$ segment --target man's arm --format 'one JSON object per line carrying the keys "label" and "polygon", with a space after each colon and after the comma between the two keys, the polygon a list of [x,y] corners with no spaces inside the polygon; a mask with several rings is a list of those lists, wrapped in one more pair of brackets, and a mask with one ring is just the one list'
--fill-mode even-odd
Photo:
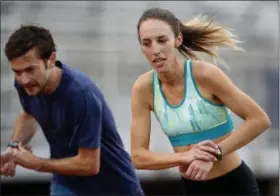
{"label": "man's arm", "polygon": [[24,111],[22,111],[19,115],[16,121],[13,134],[11,138],[11,141],[16,141],[24,143],[22,144],[27,144],[31,139],[34,135],[36,131],[37,127],[37,123],[35,119],[30,115]]}
{"label": "man's arm", "polygon": [[[23,143],[25,145],[29,142],[34,135],[36,131],[37,126],[36,120],[29,114],[28,113],[28,107],[27,103],[23,101],[26,96],[25,92],[23,91],[16,81],[15,81],[14,85],[18,93],[19,99],[23,110],[19,115],[16,120],[14,128],[13,134],[9,143],[12,141],[15,141]],[[13,176],[15,175],[15,171],[16,165],[13,160],[10,160],[4,164],[1,163],[1,175],[9,176]],[[6,151],[6,153],[12,155],[15,149],[16,148],[8,147]],[[11,159],[11,156],[8,158]]]}
{"label": "man's arm", "polygon": [[[60,159],[40,159],[39,164],[39,168],[36,168],[37,171],[43,172],[58,173],[66,175],[88,176],[98,174],[99,170],[99,164],[100,150],[98,149],[79,149],[79,152],[77,156],[68,158]],[[94,156],[96,159],[92,160]]]}
{"label": "man's arm", "polygon": [[28,106],[27,102],[24,101],[27,96],[23,89],[21,88],[19,84],[15,81],[14,83],[14,87],[16,88],[18,95],[20,103],[23,109],[20,113],[16,120],[13,134],[10,141],[16,141],[24,143],[22,144],[27,144],[31,139],[34,135],[36,131],[37,127],[37,123],[35,119],[29,113]]}
{"label": "man's arm", "polygon": [[79,148],[77,156],[61,159],[39,159],[34,169],[39,171],[44,172],[58,173],[68,175],[95,175],[99,172],[100,164],[100,146],[101,140],[102,118],[102,103],[98,97],[94,93],[90,92],[86,92],[82,94],[79,94],[75,102],[71,106],[75,115],[74,120],[75,118],[75,133],[75,137],[74,141]]}

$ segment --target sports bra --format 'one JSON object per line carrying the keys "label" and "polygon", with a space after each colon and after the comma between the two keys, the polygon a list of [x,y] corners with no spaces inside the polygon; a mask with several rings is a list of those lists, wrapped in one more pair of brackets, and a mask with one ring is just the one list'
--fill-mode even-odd
{"label": "sports bra", "polygon": [[182,101],[179,105],[173,105],[169,104],[163,93],[158,75],[156,71],[153,71],[153,79],[154,113],[163,131],[168,137],[173,147],[174,146],[181,146],[198,143],[205,140],[217,138],[231,132],[234,128],[231,116],[230,117],[231,112],[225,105],[214,103],[202,97],[197,87],[192,70],[192,61],[187,59],[184,63],[184,73],[185,77],[184,92],[184,97]]}

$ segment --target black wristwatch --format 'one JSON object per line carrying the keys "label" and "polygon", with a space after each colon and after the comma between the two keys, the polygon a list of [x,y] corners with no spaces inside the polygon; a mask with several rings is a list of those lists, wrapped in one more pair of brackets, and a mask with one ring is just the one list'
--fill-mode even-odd
{"label": "black wristwatch", "polygon": [[18,146],[19,142],[17,141],[10,141],[7,146],[8,147],[14,148],[18,148]]}
{"label": "black wristwatch", "polygon": [[220,154],[216,156],[218,160],[222,160],[222,151],[219,145],[217,145],[220,152]]}

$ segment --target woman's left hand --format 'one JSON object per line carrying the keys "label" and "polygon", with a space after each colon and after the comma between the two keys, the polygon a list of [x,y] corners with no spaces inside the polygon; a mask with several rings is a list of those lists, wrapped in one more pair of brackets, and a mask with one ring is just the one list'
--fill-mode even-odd
{"label": "woman's left hand", "polygon": [[187,171],[183,172],[185,173],[184,177],[188,178],[187,179],[199,181],[202,180],[206,180],[207,176],[211,170],[214,164],[214,163],[210,161],[194,160],[189,166],[187,170]]}

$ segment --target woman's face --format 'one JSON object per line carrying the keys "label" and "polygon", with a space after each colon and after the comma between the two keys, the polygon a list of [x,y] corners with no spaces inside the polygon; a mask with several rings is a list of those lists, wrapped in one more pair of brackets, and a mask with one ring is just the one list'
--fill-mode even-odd
{"label": "woman's face", "polygon": [[165,72],[169,71],[174,63],[176,56],[176,48],[182,44],[182,35],[180,34],[175,38],[174,33],[170,25],[164,21],[156,19],[149,19],[144,21],[140,24],[139,31],[139,36],[140,40],[141,48],[144,54],[152,66],[152,68],[159,73]]}

